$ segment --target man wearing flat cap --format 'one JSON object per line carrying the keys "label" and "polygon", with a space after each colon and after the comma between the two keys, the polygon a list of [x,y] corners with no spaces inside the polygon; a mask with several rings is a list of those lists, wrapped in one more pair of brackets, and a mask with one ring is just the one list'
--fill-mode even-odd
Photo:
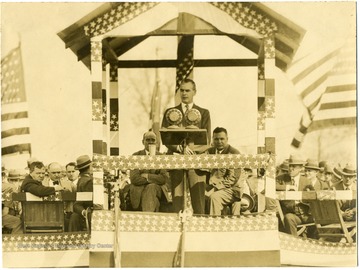
{"label": "man wearing flat cap", "polygon": [[[166,170],[153,169],[149,170],[147,169],[143,170],[138,169],[130,170],[130,179],[131,183],[130,188],[130,199],[133,210],[140,210],[144,212],[159,212],[161,199],[165,199],[167,195],[168,191],[166,183],[170,181]],[[142,142],[145,148],[136,152],[132,155],[158,155],[160,154],[156,149],[157,138],[155,132],[149,131],[144,133]]]}
{"label": "man wearing flat cap", "polygon": [[[351,164],[347,164],[343,169],[341,172],[342,178],[342,182],[340,182],[334,185],[335,190],[350,190],[355,191],[356,189],[356,168]],[[352,200],[343,200],[339,201],[340,205],[340,208],[342,212],[343,219],[346,221],[355,221],[356,219],[356,215],[357,209],[356,200],[354,199]]]}
{"label": "man wearing flat cap", "polygon": [[[92,161],[88,155],[83,155],[78,157],[76,161],[76,169],[80,171],[79,179],[77,185],[77,192],[93,192],[93,186],[92,165]],[[90,210],[93,205],[93,202],[75,202],[73,208],[73,212],[70,218],[69,227],[69,231],[79,231],[83,230],[84,224],[86,218],[90,219],[91,215]],[[89,227],[91,223],[89,220]]]}

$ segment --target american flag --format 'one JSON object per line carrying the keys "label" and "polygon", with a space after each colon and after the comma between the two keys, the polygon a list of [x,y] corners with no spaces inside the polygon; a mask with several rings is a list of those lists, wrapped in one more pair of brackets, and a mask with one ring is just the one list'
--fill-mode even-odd
{"label": "american flag", "polygon": [[180,41],[178,45],[178,57],[176,71],[176,92],[178,91],[181,84],[185,79],[189,77],[193,70],[194,66],[193,51],[194,41],[194,37],[192,36],[183,36]]}
{"label": "american flag", "polygon": [[342,46],[338,46],[328,49],[321,49],[302,59],[293,65],[288,71],[290,77],[298,94],[301,98],[306,109],[300,122],[300,127],[291,144],[296,147],[300,146],[306,133],[316,130],[326,128],[343,125],[356,125],[356,47],[355,40],[349,40]]}
{"label": "american flag", "polygon": [[30,127],[28,115],[28,105],[26,99],[24,79],[21,51],[20,45],[8,53],[1,61],[2,74],[1,75],[2,81],[1,85],[2,89],[2,97],[1,101],[2,105],[2,130],[1,134],[2,142],[2,156],[18,153],[23,154],[31,154],[31,150]]}
{"label": "american flag", "polygon": [[150,118],[149,125],[149,129],[150,129],[156,134],[157,138],[157,146],[159,149],[160,145],[160,131],[159,133],[160,125],[160,117],[161,97],[161,93],[159,85],[158,76],[158,70],[156,70],[155,86],[154,87],[152,95],[151,104]]}

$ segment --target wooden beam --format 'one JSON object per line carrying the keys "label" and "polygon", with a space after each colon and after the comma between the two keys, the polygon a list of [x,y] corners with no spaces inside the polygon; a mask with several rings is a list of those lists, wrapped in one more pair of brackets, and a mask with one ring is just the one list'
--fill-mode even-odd
{"label": "wooden beam", "polygon": [[[237,66],[241,67],[252,66],[257,66],[257,59],[201,59],[197,60],[194,60],[194,67],[232,67]],[[176,68],[176,60],[140,60],[142,61],[136,60],[118,60],[118,68]]]}

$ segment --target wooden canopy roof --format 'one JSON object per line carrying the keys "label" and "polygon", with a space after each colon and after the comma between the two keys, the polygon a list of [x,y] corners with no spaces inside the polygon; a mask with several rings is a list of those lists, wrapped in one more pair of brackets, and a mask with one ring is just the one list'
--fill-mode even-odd
{"label": "wooden canopy roof", "polygon": [[[277,67],[284,71],[288,68],[305,34],[305,30],[261,3],[240,2],[212,3],[187,3],[187,5],[201,5],[202,10],[209,8],[210,12],[216,8],[221,11],[226,20],[230,21],[231,27],[236,23],[243,28],[229,31],[226,27],[219,29],[217,22],[220,18],[217,14],[212,21],[207,20],[199,13],[195,15],[191,12],[179,12],[177,16],[156,28],[141,34],[126,34],[119,35],[113,34],[116,27],[130,23],[133,18],[142,16],[150,10],[165,3],[114,2],[104,4],[78,21],[58,33],[59,37],[64,41],[66,48],[70,48],[77,56],[78,60],[83,62],[90,70],[90,38],[99,35],[104,35],[103,44],[103,54],[106,61],[111,62],[117,61],[118,57],[151,36],[164,35],[172,36],[177,35],[226,35],[251,51],[258,55],[261,43],[261,36],[273,34],[275,38],[275,62]],[[166,5],[173,5],[180,4],[170,2]],[[146,17],[141,20],[146,24]],[[179,27],[184,24],[187,27]],[[162,14],[158,14],[161,19]]]}

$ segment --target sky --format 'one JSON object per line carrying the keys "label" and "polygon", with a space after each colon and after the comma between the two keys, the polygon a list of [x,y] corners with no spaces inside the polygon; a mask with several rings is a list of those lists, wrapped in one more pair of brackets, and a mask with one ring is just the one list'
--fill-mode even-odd
{"label": "sky", "polygon": [[[1,53],[3,57],[21,41],[27,98],[29,106],[33,155],[46,163],[57,161],[64,165],[84,154],[92,155],[91,116],[91,80],[89,71],[64,44],[56,34],[98,7],[99,3],[59,3],[1,3]],[[256,103],[251,102],[256,99],[257,82],[255,69],[232,68],[219,70],[209,69],[194,70],[194,75],[199,90],[195,98],[195,103],[211,110],[212,127],[222,126],[229,130],[229,142],[244,153],[256,154]],[[355,36],[355,17],[356,11],[354,2],[273,2],[266,5],[304,28],[307,32],[296,55],[295,60],[307,54],[317,47],[346,38],[349,32]],[[291,152],[299,151],[304,157],[318,158],[313,141],[318,139],[316,134],[308,134],[303,149],[295,150],[289,147],[303,111],[303,107],[285,74],[278,70],[276,83],[277,147],[278,162],[288,157]],[[141,139],[143,132],[148,128],[146,117],[141,116],[145,112],[139,112],[134,98],[135,93],[131,88],[142,87],[136,80],[137,76],[146,76],[138,70],[135,75],[128,71],[121,73],[120,104],[120,154],[129,155],[142,148]],[[196,40],[195,48],[202,48],[203,44],[207,44],[207,50],[195,49],[195,57],[207,56],[205,52],[228,53],[215,46],[225,43],[233,54],[252,55],[252,53],[236,46],[227,40],[208,41],[203,37]],[[346,140],[346,144],[337,145],[329,154],[336,153],[340,149],[352,160],[356,155],[355,135],[351,134],[351,140]],[[174,83],[175,75],[174,70],[160,70],[159,74],[161,87]],[[146,42],[123,57],[149,53],[141,48],[148,46],[153,53],[160,41]],[[4,166],[20,168],[24,166],[23,161],[10,162],[3,159]],[[162,53],[177,53],[170,47],[162,46]],[[152,76],[145,90],[150,93],[154,80]],[[240,85],[242,89],[255,89],[245,94],[238,90]],[[235,113],[225,108],[239,108]],[[133,121],[140,115],[140,124]],[[237,121],[238,117],[246,114],[245,118]]]}

